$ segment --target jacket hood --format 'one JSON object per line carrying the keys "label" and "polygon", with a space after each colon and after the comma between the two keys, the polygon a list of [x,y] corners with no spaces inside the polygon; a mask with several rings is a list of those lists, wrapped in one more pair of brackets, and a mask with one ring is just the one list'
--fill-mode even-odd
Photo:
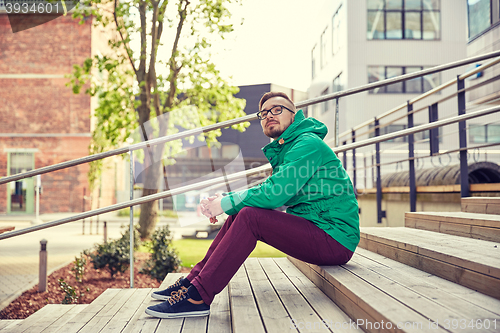
{"label": "jacket hood", "polygon": [[328,131],[327,127],[321,122],[313,118],[305,118],[302,108],[296,112],[295,116],[294,121],[282,134],[279,138],[270,143],[263,148],[262,147],[263,151],[266,147],[270,147],[275,145],[279,145],[279,142],[282,138],[284,142],[292,141],[294,139],[298,136],[304,133],[313,133],[317,135],[322,139],[327,135]]}

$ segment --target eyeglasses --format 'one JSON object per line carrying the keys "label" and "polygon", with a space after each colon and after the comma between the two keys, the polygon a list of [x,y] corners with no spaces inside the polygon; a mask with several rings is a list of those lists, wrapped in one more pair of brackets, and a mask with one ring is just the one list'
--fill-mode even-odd
{"label": "eyeglasses", "polygon": [[274,116],[281,114],[283,112],[283,108],[295,114],[295,112],[286,107],[282,105],[276,105],[278,106],[273,106],[272,108],[267,110],[263,110],[257,113],[257,116],[259,120],[261,120],[266,119],[269,112]]}

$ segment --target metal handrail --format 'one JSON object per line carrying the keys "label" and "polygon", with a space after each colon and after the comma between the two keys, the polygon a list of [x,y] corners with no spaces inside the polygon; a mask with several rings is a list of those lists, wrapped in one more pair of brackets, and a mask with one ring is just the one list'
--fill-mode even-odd
{"label": "metal handrail", "polygon": [[[434,88],[410,100],[406,103],[404,103],[387,111],[376,117],[379,120],[384,118],[402,109],[406,108],[408,104],[413,104],[427,97],[452,85],[456,83],[457,79],[453,79]],[[465,79],[500,62],[500,58],[496,58],[478,67],[457,77],[461,80]],[[375,120],[371,119],[352,127],[353,128],[339,134],[339,138],[346,136],[359,129],[369,125]],[[401,82],[402,80],[395,81],[394,79],[403,77],[398,75],[398,77],[376,82],[377,83],[381,83],[390,81],[389,85],[393,83]],[[415,75],[435,68],[445,66],[441,65],[425,70],[404,75],[403,76]],[[415,77],[422,76],[428,74],[422,74]],[[414,78],[414,77],[409,77],[405,79]],[[481,60],[487,59],[486,57]],[[323,96],[329,96],[328,94]],[[447,69],[454,68],[452,67]],[[489,53],[490,55],[493,53]]]}
{"label": "metal handrail", "polygon": [[22,229],[0,234],[0,240],[9,238],[32,232],[87,218],[109,212],[141,204],[148,202],[166,198],[171,196],[180,194],[188,191],[206,188],[206,187],[224,182],[229,182],[266,171],[271,168],[270,164],[268,163],[259,167],[208,180],[166,191],[120,203],[97,209],[88,211],[58,220],[48,222]]}
{"label": "metal handrail", "polygon": [[[356,136],[349,136],[350,139],[354,138],[358,138],[361,136],[372,133],[378,128],[383,128],[396,122],[399,120],[404,119],[408,117],[408,115],[415,114],[422,111],[427,110],[428,106],[425,106],[418,109],[415,109],[385,123],[377,126],[374,126],[365,131],[360,133],[356,132]],[[500,74],[489,79],[470,86],[460,90],[454,92],[434,102],[438,104],[457,96],[459,93],[474,90],[499,79]],[[500,57],[491,62],[489,66],[493,65],[500,62]],[[379,121],[382,117],[382,116],[376,117]],[[456,83],[456,79],[449,82]],[[408,101],[412,105],[411,101],[415,101],[415,99]],[[349,130],[346,135],[351,133]],[[477,67],[483,70],[485,68]],[[403,108],[407,106],[405,103]],[[370,123],[374,122],[370,119]],[[465,73],[469,75],[469,72]],[[422,94],[418,97],[423,96]],[[487,66],[486,64],[483,66]],[[392,109],[396,111],[396,109]]]}
{"label": "metal handrail", "polygon": [[2,178],[0,178],[0,185],[13,181],[46,173],[90,162],[108,157],[124,154],[136,150],[145,148],[149,146],[172,141],[184,138],[222,128],[231,126],[242,122],[251,121],[257,119],[256,113],[238,118],[186,131],[142,142],[124,147],[101,153],[91,155],[73,160],[68,161],[18,174]]}
{"label": "metal handrail", "polygon": [[[224,176],[171,190],[162,192],[98,209],[89,211],[66,218],[37,225],[23,229],[0,234],[0,240],[55,226],[74,221],[129,207],[156,200],[165,198],[192,190],[200,189],[209,186],[222,182],[227,182],[247,177],[247,176],[267,171],[271,169],[271,165],[269,163],[259,167],[239,172],[228,176]],[[497,112],[500,112],[500,106],[490,108],[469,113],[441,120],[428,124],[417,126],[411,128],[365,140],[334,148],[332,150],[336,153],[358,148],[384,141],[430,129],[447,125],[483,116]]]}
{"label": "metal handrail", "polygon": [[336,153],[342,152],[354,149],[400,137],[435,128],[479,117],[498,112],[500,112],[500,106],[496,106],[490,108],[472,112],[461,115],[439,120],[434,122],[409,128],[396,132],[378,136],[361,141],[348,144],[333,148],[331,149]]}
{"label": "metal handrail", "polygon": [[[248,121],[257,119],[256,113],[238,118],[202,127],[147,141],[101,153],[95,154],[69,161],[28,171],[27,172],[0,178],[0,185],[13,181],[46,173],[109,157],[123,154],[135,150],[144,148],[148,146],[172,141],[226,127]],[[479,61],[500,56],[500,51],[495,51],[489,53],[442,65],[437,66],[424,70],[369,84],[339,92],[333,93],[308,100],[296,103],[296,107],[299,108],[341,97],[350,95],[410,79],[458,67]],[[358,125],[355,129],[368,125],[371,121]],[[387,111],[383,116],[390,115]],[[398,110],[394,109],[389,112],[394,112]],[[346,135],[343,132],[340,137]]]}

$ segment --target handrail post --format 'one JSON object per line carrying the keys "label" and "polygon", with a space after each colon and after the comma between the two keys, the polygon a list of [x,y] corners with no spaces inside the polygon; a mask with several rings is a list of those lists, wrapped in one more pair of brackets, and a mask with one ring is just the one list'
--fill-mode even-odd
{"label": "handrail post", "polygon": [[104,244],[107,244],[107,221],[104,221],[103,224],[103,234]]}
{"label": "handrail post", "polygon": [[[353,149],[352,152],[352,157],[353,175],[353,189],[356,196],[357,198],[357,184],[356,165],[356,149]],[[355,132],[353,129],[351,132],[352,137],[352,141],[354,144],[355,140]]]}
{"label": "handrail post", "polygon": [[[467,146],[467,142],[466,121],[465,120],[458,123],[459,130],[460,158],[460,168],[461,190],[461,196],[462,198],[470,196],[469,182],[468,175]],[[464,80],[460,80],[460,76],[457,76],[458,106],[458,115],[465,114],[466,105],[465,94],[464,87],[465,89],[465,84]]]}
{"label": "handrail post", "polygon": [[335,139],[334,146],[337,147],[338,147],[339,143],[339,98],[336,98],[335,118]]}
{"label": "handrail post", "polygon": [[[344,151],[343,154],[343,165],[345,170],[347,171],[347,151]],[[343,141],[343,145],[346,145],[347,143],[347,141]]]}
{"label": "handrail post", "polygon": [[365,153],[363,153],[364,170],[364,188],[367,189],[367,161]]}
{"label": "handrail post", "polygon": [[38,291],[41,292],[45,292],[47,289],[47,240],[43,239],[40,242],[41,248],[39,254],[39,276]]}
{"label": "handrail post", "polygon": [[[431,156],[432,156],[439,153],[439,130],[440,129],[437,128],[429,130],[430,155]],[[438,114],[438,103],[434,103],[434,104],[428,106],[429,118],[429,123],[435,122],[439,119]]]}
{"label": "handrail post", "polygon": [[[376,196],[377,204],[377,222],[378,224],[382,223],[382,218],[385,217],[385,211],[382,210],[382,194],[381,177],[380,154],[380,143],[377,142],[375,145],[376,154],[375,152],[376,160],[376,182],[377,192]],[[376,137],[380,135],[379,120],[375,117],[375,135]]]}
{"label": "handrail post", "polygon": [[[134,251],[134,240],[133,217],[133,206],[130,206],[130,223],[129,227],[130,245],[130,266],[129,264],[130,270],[130,288],[134,288],[134,255],[133,257]],[[134,160],[133,156],[133,152],[131,149],[129,153],[130,159],[130,200],[133,200],[134,180],[133,170],[134,166],[133,164]]]}
{"label": "handrail post", "polygon": [[[409,183],[410,191],[409,195],[410,199],[410,212],[416,212],[416,203],[417,199],[416,186],[416,182],[414,152],[414,134],[410,134],[408,137],[409,164]],[[414,127],[413,110],[413,105],[407,100],[408,124],[408,128]]]}
{"label": "handrail post", "polygon": [[[83,192],[82,205],[82,212],[85,212],[85,202],[86,188],[83,188]],[[86,218],[82,219],[82,235],[86,234],[85,233],[85,219]]]}

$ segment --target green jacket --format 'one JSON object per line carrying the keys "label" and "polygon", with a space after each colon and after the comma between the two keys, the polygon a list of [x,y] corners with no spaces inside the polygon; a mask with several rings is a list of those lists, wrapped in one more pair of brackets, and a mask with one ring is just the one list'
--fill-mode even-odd
{"label": "green jacket", "polygon": [[252,188],[237,192],[231,192],[222,198],[221,205],[226,214],[231,215],[238,213],[245,206],[273,209],[284,205],[288,206],[287,213],[302,217],[312,222],[331,236],[341,244],[353,252],[359,242],[359,214],[358,205],[350,179],[340,161],[332,150],[323,140],[328,131],[324,124],[313,118],[306,118],[300,109],[296,114],[294,121],[285,131],[280,138],[266,145],[262,150],[272,166],[274,172],[266,181]]}

